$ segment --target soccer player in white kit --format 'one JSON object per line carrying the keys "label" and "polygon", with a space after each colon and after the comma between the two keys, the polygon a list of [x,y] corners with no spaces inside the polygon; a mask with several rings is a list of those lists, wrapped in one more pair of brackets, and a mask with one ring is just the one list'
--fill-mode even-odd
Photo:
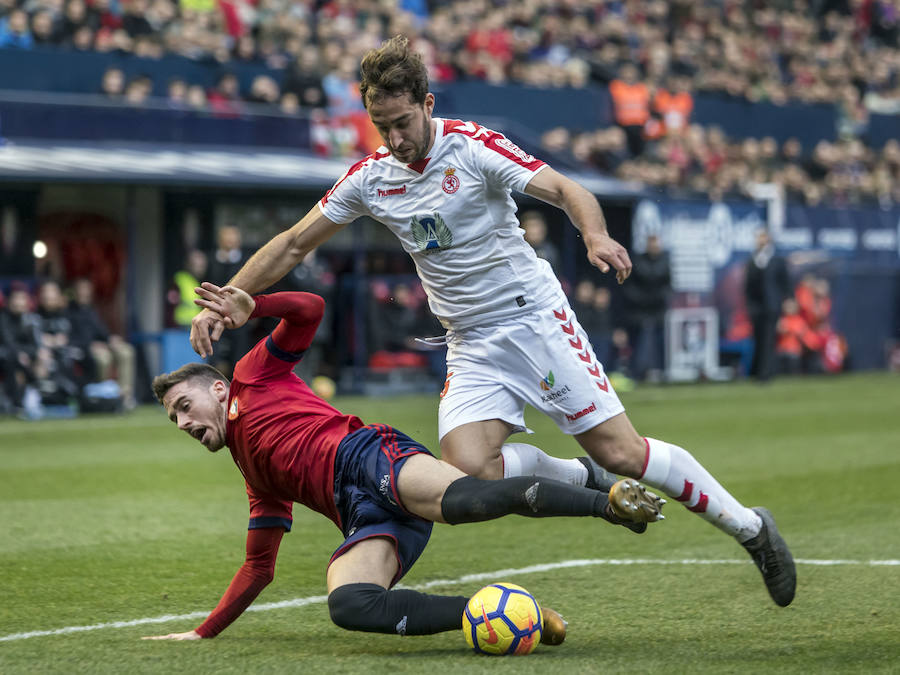
{"label": "soccer player in white kit", "polygon": [[[620,284],[629,276],[632,265],[626,250],[608,235],[601,208],[591,193],[495,132],[474,123],[432,117],[435,99],[428,91],[427,73],[420,57],[410,51],[406,39],[398,36],[364,56],[360,89],[367,111],[386,145],[354,165],[303,219],[262,247],[229,283],[253,295],[279,280],[308,253],[358,217],[368,215],[391,229],[414,261],[432,310],[447,330],[447,376],[438,412],[441,457],[472,476],[497,479],[517,475],[539,475],[582,485],[588,478],[589,465],[551,457],[532,445],[506,442],[511,434],[525,430],[523,411],[528,403],[552,418],[563,432],[574,436],[591,458],[610,471],[643,481],[668,495],[742,543],[759,567],[774,602],[784,607],[793,600],[796,578],[793,560],[767,509],[744,507],[683,448],[636,433],[549,265],[535,256],[518,226],[511,190],[520,191],[561,208],[580,231],[590,262],[604,272],[614,268]],[[204,356],[225,327],[221,316],[208,308],[193,320],[190,343]]]}

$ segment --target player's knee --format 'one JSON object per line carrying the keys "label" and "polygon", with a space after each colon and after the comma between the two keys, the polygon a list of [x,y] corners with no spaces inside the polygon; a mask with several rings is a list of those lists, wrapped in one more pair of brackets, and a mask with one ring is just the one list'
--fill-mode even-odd
{"label": "player's knee", "polygon": [[619,475],[635,478],[639,478],[642,471],[646,452],[646,448],[642,438],[624,439],[619,438],[607,439],[594,445],[592,455],[605,469]]}
{"label": "player's knee", "polygon": [[503,479],[503,467],[501,454],[499,448],[495,450],[488,450],[482,453],[447,453],[442,450],[442,458],[446,461],[470,476],[487,480]]}
{"label": "player's knee", "polygon": [[328,597],[328,602],[330,617],[334,624],[347,630],[366,631],[379,630],[376,625],[379,614],[375,609],[388,591],[382,587],[375,584],[360,583],[343,585],[333,590]]}

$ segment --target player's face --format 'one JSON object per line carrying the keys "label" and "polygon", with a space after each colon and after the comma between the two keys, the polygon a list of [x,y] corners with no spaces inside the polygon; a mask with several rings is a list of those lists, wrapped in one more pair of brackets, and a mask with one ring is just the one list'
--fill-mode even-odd
{"label": "player's face", "polygon": [[181,429],[203,444],[209,451],[214,452],[222,448],[225,444],[226,404],[228,393],[227,385],[221,381],[217,381],[211,385],[195,378],[177,384],[170,388],[162,400],[170,419]]}
{"label": "player's face", "polygon": [[434,103],[434,95],[428,93],[423,104],[414,104],[408,94],[393,97],[386,96],[368,104],[368,114],[390,152],[398,161],[407,164],[423,159],[431,148],[434,138],[434,125],[431,119]]}

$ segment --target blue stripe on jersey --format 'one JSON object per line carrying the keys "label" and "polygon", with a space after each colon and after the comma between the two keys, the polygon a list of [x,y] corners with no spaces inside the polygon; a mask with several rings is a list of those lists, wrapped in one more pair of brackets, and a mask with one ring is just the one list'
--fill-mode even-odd
{"label": "blue stripe on jersey", "polygon": [[266,341],[266,347],[270,354],[281,360],[288,362],[293,362],[300,361],[305,353],[305,349],[299,352],[290,352],[280,349],[274,342],[270,334]]}
{"label": "blue stripe on jersey", "polygon": [[262,517],[250,518],[249,521],[248,530],[281,527],[287,532],[290,532],[292,527],[292,520],[287,518],[272,516]]}

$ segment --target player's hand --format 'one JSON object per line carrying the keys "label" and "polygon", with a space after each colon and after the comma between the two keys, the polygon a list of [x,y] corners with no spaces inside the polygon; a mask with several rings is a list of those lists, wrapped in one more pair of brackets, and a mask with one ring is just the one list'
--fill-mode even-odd
{"label": "player's hand", "polygon": [[607,234],[598,234],[585,242],[588,253],[588,259],[590,263],[605,273],[609,271],[611,265],[616,271],[616,278],[620,285],[628,278],[632,270],[632,263],[626,249]]}
{"label": "player's hand", "polygon": [[141,638],[144,640],[176,640],[180,641],[185,640],[197,640],[202,639],[202,636],[194,630],[181,633],[171,633],[166,635],[154,636],[147,636]]}
{"label": "player's hand", "polygon": [[192,319],[190,335],[190,343],[195,352],[204,358],[212,354],[212,342],[219,340],[225,328],[225,324],[222,316],[216,312],[209,309],[205,309]]}
{"label": "player's hand", "polygon": [[245,324],[255,308],[256,303],[251,296],[244,291],[236,287],[230,286],[219,287],[209,282],[205,282],[194,291],[200,298],[194,300],[195,304],[217,313],[222,317],[225,327],[230,329],[237,328]]}

